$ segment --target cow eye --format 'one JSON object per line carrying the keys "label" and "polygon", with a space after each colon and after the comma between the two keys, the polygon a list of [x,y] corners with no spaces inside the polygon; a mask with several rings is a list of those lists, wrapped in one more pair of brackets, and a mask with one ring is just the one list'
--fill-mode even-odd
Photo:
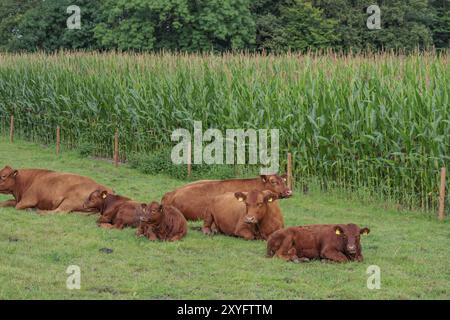
{"label": "cow eye", "polygon": [[6,179],[6,176],[1,176],[1,179],[4,180]]}

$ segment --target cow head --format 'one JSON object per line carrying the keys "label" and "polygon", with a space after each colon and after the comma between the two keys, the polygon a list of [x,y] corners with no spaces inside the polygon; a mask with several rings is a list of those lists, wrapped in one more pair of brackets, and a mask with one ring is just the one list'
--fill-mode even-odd
{"label": "cow head", "polygon": [[148,205],[144,204],[142,204],[143,214],[140,219],[142,222],[153,223],[157,223],[162,219],[163,213],[163,206],[154,200],[153,202]]}
{"label": "cow head", "polygon": [[343,228],[340,226],[334,226],[334,230],[337,236],[341,238],[344,242],[344,248],[347,254],[352,256],[360,253],[361,248],[360,245],[360,235],[365,235],[370,233],[370,229],[366,227],[361,229],[355,224],[348,224]]}
{"label": "cow head", "polygon": [[0,172],[0,194],[11,194],[13,191],[14,187],[16,183],[16,177],[18,173],[18,171],[13,169],[9,166],[5,166]]}
{"label": "cow head", "polygon": [[277,194],[279,198],[287,198],[292,196],[292,191],[287,185],[287,176],[285,175],[280,176],[276,174],[271,174],[273,175],[260,175],[260,177],[265,189]]}
{"label": "cow head", "polygon": [[83,204],[83,208],[86,209],[96,209],[101,210],[103,206],[108,195],[108,191],[104,190],[97,190],[93,192],[92,192]]}
{"label": "cow head", "polygon": [[244,202],[246,206],[246,214],[244,217],[244,222],[251,224],[256,224],[260,222],[265,216],[268,210],[268,204],[278,199],[278,195],[269,190],[260,191],[255,190],[248,192],[236,192],[235,195],[236,199],[241,202]]}

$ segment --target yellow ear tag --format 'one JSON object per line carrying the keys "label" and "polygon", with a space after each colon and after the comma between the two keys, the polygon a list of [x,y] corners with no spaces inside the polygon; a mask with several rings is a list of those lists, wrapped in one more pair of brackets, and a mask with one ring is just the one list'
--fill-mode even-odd
{"label": "yellow ear tag", "polygon": [[102,197],[104,199],[108,196],[105,194],[103,194]]}
{"label": "yellow ear tag", "polygon": [[239,196],[238,201],[242,202],[244,200],[241,196],[240,198]]}
{"label": "yellow ear tag", "polygon": [[341,233],[339,229],[336,229],[335,233],[337,234],[335,235],[340,235]]}
{"label": "yellow ear tag", "polygon": [[369,232],[365,231],[364,230],[363,235],[368,235],[368,233]]}
{"label": "yellow ear tag", "polygon": [[272,202],[273,200],[273,198],[269,198],[268,201],[268,202]]}

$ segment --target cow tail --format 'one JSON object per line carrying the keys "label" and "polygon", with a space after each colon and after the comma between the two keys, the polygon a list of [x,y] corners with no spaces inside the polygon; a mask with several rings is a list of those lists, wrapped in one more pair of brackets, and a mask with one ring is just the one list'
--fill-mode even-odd
{"label": "cow tail", "polygon": [[275,242],[273,238],[272,237],[268,237],[270,238],[267,241],[267,246],[266,257],[269,258],[273,257],[275,253],[274,246]]}

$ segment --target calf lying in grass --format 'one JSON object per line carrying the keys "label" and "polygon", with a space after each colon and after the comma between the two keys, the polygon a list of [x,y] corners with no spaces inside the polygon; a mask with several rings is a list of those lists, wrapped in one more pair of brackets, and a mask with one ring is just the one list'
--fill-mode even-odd
{"label": "calf lying in grass", "polygon": [[311,259],[324,259],[336,262],[359,261],[363,261],[363,256],[361,250],[360,235],[369,233],[371,229],[365,228],[361,228],[355,224],[338,224],[334,225],[312,225],[286,228],[273,233],[268,240],[267,245],[267,257],[276,256],[285,260],[294,262],[307,261]]}
{"label": "calf lying in grass", "polygon": [[229,192],[213,198],[205,214],[204,226],[202,230],[204,234],[209,234],[217,232],[234,236],[241,237],[247,240],[262,239],[267,239],[269,235],[283,227],[283,217],[280,209],[275,200],[278,199],[278,195],[268,190],[263,191],[253,190],[249,192]]}
{"label": "calf lying in grass", "polygon": [[151,240],[161,240],[174,241],[179,240],[187,234],[187,222],[185,218],[179,210],[172,206],[165,206],[161,205],[157,202],[153,202],[148,205],[143,205],[144,214],[140,219],[140,224],[136,234],[138,236],[144,236]]}
{"label": "calf lying in grass", "polygon": [[83,206],[87,209],[97,209],[101,215],[97,222],[98,225],[103,228],[113,228],[122,229],[126,227],[139,227],[140,218],[143,213],[142,204],[134,201],[126,197],[111,194],[104,190],[95,190],[85,202]]}

